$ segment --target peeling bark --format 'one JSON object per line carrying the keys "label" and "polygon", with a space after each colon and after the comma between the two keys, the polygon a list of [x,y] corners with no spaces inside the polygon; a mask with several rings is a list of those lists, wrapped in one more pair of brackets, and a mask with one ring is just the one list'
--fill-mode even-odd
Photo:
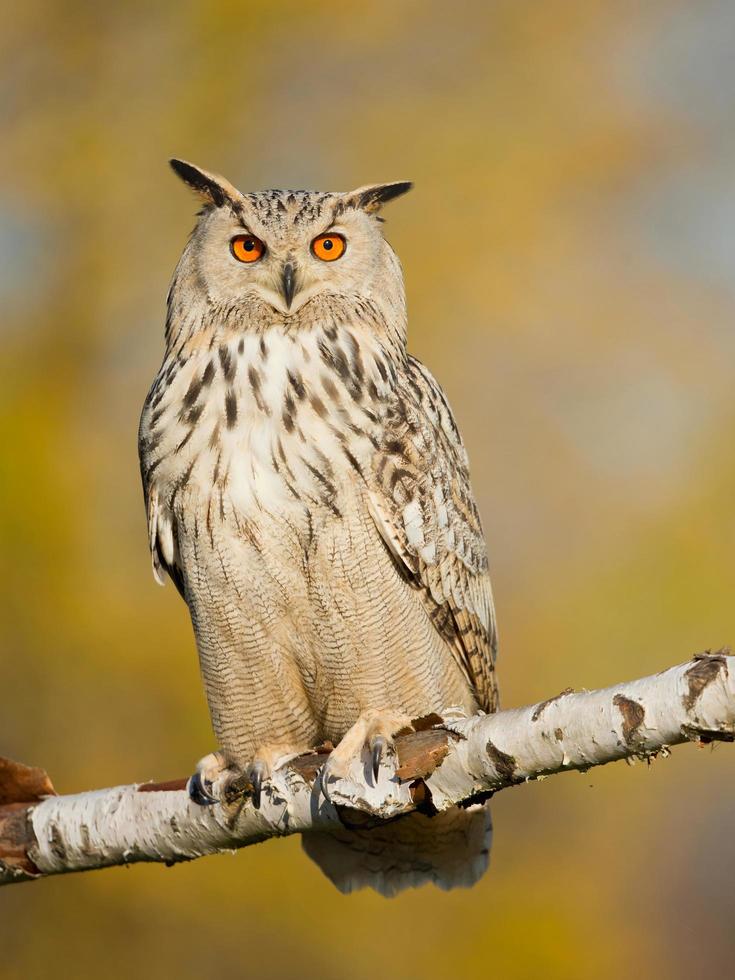
{"label": "peeling bark", "polygon": [[4,804],[37,802],[46,796],[55,795],[55,790],[46,772],[42,769],[28,766],[0,757],[0,805]]}
{"label": "peeling bark", "polygon": [[261,808],[256,811],[248,795],[204,808],[189,801],[184,780],[119,787],[69,796],[56,796],[45,772],[0,759],[0,885],[50,875],[146,861],[169,864],[250,845],[274,836],[375,825],[417,809],[431,813],[485,799],[504,788],[569,770],[584,770],[618,760],[666,755],[669,747],[687,741],[735,741],[735,659],[727,650],[703,655],[657,675],[598,691],[574,693],[569,690],[532,706],[443,723],[434,715],[416,722],[412,731],[397,737],[395,757],[381,767],[377,781],[373,781],[369,756],[355,761],[347,777],[330,784],[330,804],[320,791],[319,770],[332,746],[325,746],[281,765],[263,790]]}

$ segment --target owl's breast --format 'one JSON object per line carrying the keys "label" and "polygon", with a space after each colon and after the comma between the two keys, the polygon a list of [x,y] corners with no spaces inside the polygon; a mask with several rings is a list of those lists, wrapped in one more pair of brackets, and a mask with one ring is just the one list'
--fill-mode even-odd
{"label": "owl's breast", "polygon": [[194,350],[187,356],[172,357],[162,368],[144,409],[140,441],[141,463],[148,494],[155,493],[164,531],[170,527],[175,542],[203,522],[208,528],[215,522],[233,527],[274,517],[311,536],[322,517],[340,517],[374,451],[376,430],[380,425],[380,397],[389,376],[380,352],[329,330],[292,335],[274,330],[259,336],[236,336],[214,348]]}

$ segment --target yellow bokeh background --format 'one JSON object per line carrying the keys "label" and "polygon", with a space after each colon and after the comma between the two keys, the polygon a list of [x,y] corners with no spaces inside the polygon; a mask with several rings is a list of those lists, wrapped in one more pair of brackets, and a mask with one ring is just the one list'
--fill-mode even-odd
{"label": "yellow bokeh background", "polygon": [[[0,624],[0,753],[45,766],[61,792],[185,774],[213,744],[186,609],[173,588],[157,589],[151,577],[136,451],[138,411],[160,359],[166,284],[193,220],[194,202],[165,166],[172,154],[224,173],[242,189],[282,186],[343,189],[374,181],[413,178],[416,190],[387,209],[386,233],[402,257],[407,282],[411,349],[429,364],[448,391],[466,439],[490,550],[501,634],[500,688],[506,707],[531,702],[570,686],[592,688],[649,673],[735,639],[733,550],[735,543],[735,131],[733,121],[735,11],[727,1],[593,0],[245,4],[226,0],[109,3],[4,2],[0,38]],[[735,754],[724,746],[679,748],[668,761],[559,777],[504,793],[493,804],[496,830],[490,874],[470,892],[417,891],[388,902],[370,893],[340,897],[290,839],[169,869],[137,866],[4,889],[0,897],[0,977],[342,977],[582,978],[726,976],[732,972],[735,863]]]}

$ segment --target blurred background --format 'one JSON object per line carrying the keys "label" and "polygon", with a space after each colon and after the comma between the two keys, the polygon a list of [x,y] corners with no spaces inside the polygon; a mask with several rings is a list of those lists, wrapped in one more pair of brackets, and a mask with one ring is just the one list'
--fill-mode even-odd
{"label": "blurred background", "polygon": [[[427,2],[245,4],[222,0],[108,4],[4,1],[0,39],[0,624],[0,753],[46,767],[61,793],[186,773],[213,744],[187,612],[173,587],[157,589],[151,575],[136,451],[139,409],[161,358],[166,284],[193,222],[195,203],[165,165],[172,154],[224,173],[243,190],[275,186],[345,189],[369,182],[411,178],[416,190],[388,209],[386,233],[402,258],[407,281],[411,346],[447,388],[466,440],[489,544],[501,633],[500,684],[505,707],[644,675],[735,640],[735,177],[735,8],[726,0]],[[289,839],[173,868],[137,866],[5,889],[0,896],[0,977],[172,976],[375,977],[605,978],[728,975],[732,971],[735,862],[735,751],[680,747],[668,761],[563,776],[501,794],[494,804],[496,833],[490,874],[471,892],[418,891],[388,902],[370,893],[342,898]]]}

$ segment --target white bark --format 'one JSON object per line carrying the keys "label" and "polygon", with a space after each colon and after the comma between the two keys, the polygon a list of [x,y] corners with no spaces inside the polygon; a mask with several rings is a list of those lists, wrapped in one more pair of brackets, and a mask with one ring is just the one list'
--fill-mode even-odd
{"label": "white bark", "polygon": [[654,676],[593,692],[565,693],[537,705],[468,719],[399,738],[395,759],[384,765],[374,786],[368,757],[353,766],[348,778],[330,783],[330,804],[321,793],[317,769],[324,756],[301,757],[279,768],[264,789],[260,810],[255,810],[248,796],[234,803],[202,807],[190,802],[184,789],[133,785],[67,796],[47,796],[39,802],[16,802],[0,807],[0,883],[140,861],[173,862],[246,846],[274,836],[369,823],[419,809],[440,811],[462,801],[480,798],[509,786],[570,770],[580,770],[625,758],[654,756],[683,741],[735,740],[735,657],[723,653],[703,656]]}

